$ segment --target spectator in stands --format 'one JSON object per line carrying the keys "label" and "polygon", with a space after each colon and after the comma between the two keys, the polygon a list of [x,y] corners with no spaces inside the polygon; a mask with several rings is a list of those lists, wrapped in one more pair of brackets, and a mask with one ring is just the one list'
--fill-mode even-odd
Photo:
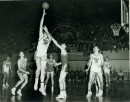
{"label": "spectator in stands", "polygon": [[85,80],[88,81],[89,80],[89,76],[90,70],[86,72],[86,71],[89,67],[88,68],[89,64],[89,61],[91,60],[88,59],[86,64],[84,68],[85,70]]}
{"label": "spectator in stands", "polygon": [[75,82],[74,81],[76,80],[76,76],[75,71],[71,70],[71,81]]}
{"label": "spectator in stands", "polygon": [[77,70],[75,71],[76,77],[76,81],[80,81],[79,76],[79,71]]}
{"label": "spectator in stands", "polygon": [[118,80],[120,80],[120,77],[123,81],[124,79],[124,74],[122,70],[122,68],[118,74]]}
{"label": "spectator in stands", "polygon": [[117,79],[118,75],[117,71],[115,70],[117,69],[114,69],[112,75],[111,76],[112,80],[115,79]]}
{"label": "spectator in stands", "polygon": [[67,81],[71,82],[71,74],[69,70],[68,73],[66,77]]}
{"label": "spectator in stands", "polygon": [[79,73],[79,80],[82,81],[83,81],[84,74],[82,70],[80,70]]}

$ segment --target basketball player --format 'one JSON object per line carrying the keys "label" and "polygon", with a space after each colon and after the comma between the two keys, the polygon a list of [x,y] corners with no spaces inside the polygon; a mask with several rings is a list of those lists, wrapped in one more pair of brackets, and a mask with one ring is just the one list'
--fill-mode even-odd
{"label": "basketball player", "polygon": [[54,60],[52,54],[51,56],[50,54],[49,59],[47,59],[47,70],[46,68],[47,73],[47,77],[45,81],[45,91],[46,89],[47,86],[46,86],[48,82],[50,75],[51,77],[51,83],[52,85],[51,90],[53,93],[54,89],[54,65],[56,67],[57,66],[61,64],[62,63],[56,63],[55,58]]}
{"label": "basketball player", "polygon": [[[11,92],[14,96],[15,94],[16,89],[20,84],[21,86],[18,91],[17,92],[18,95],[21,96],[22,96],[22,93],[21,92],[24,87],[25,87],[28,82],[28,76],[29,72],[25,70],[27,70],[26,66],[27,64],[27,58],[24,57],[24,53],[23,52],[19,52],[21,53],[19,54],[20,58],[17,63],[18,65],[18,69],[17,73],[20,80],[17,82],[15,86],[11,89]],[[21,84],[22,84],[23,85],[21,85]]]}
{"label": "basketball player", "polygon": [[60,94],[55,98],[66,98],[67,97],[66,90],[66,84],[65,80],[68,70],[68,55],[66,49],[66,44],[64,43],[60,45],[58,44],[56,40],[52,37],[52,40],[56,46],[60,49],[61,49],[61,58],[62,68],[60,73],[59,82],[60,90]]}
{"label": "basketball player", "polygon": [[66,49],[66,44],[64,43],[60,45],[59,45],[55,39],[51,36],[46,26],[46,29],[44,29],[51,38],[55,45],[60,49],[61,49],[61,60],[62,68],[60,74],[59,82],[60,90],[60,94],[55,98],[66,98],[67,97],[66,90],[66,85],[65,80],[68,70],[68,55]]}
{"label": "basketball player", "polygon": [[105,60],[103,66],[104,71],[106,80],[106,87],[108,87],[110,83],[110,73],[111,67],[112,67],[110,62],[108,58],[109,57],[105,57]]}
{"label": "basketball player", "polygon": [[99,53],[99,50],[97,46],[93,48],[94,53],[90,55],[90,62],[89,67],[91,67],[90,72],[90,74],[88,86],[88,93],[86,97],[91,97],[92,93],[91,91],[91,87],[93,83],[95,80],[95,76],[96,76],[99,87],[99,91],[96,95],[98,98],[98,96],[102,96],[103,94],[103,79],[102,72],[101,68],[103,64],[103,57],[101,53]]}
{"label": "basketball player", "polygon": [[[96,88],[96,93],[98,93],[99,89],[96,76],[95,76],[93,80],[92,86],[94,83]],[[84,71],[86,71],[86,75],[89,76],[90,76],[90,73],[87,72],[89,71],[91,67],[90,63],[91,65],[90,58],[87,63],[88,68]]]}
{"label": "basketball player", "polygon": [[12,72],[11,67],[11,62],[9,57],[8,55],[6,59],[3,63],[2,70],[2,74],[4,75],[3,82],[3,88],[7,86],[8,88],[9,84],[8,85],[9,77],[9,72],[13,73]]}
{"label": "basketball player", "polygon": [[37,49],[35,53],[35,59],[37,68],[36,70],[35,77],[34,90],[37,90],[38,88],[38,84],[39,76],[40,74],[40,78],[41,82],[39,90],[42,94],[46,96],[46,94],[44,88],[44,83],[45,73],[47,58],[47,52],[49,45],[51,41],[51,38],[48,33],[46,29],[48,29],[44,26],[43,28],[44,17],[46,13],[45,14],[45,10],[43,10],[43,13],[42,18],[40,24],[39,37],[38,42]]}

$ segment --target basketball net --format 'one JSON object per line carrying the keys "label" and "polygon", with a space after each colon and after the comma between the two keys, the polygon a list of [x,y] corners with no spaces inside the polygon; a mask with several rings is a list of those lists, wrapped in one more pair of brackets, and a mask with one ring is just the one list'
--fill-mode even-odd
{"label": "basketball net", "polygon": [[111,28],[113,32],[114,36],[119,36],[119,32],[121,28],[121,26],[117,23],[113,24],[111,24]]}

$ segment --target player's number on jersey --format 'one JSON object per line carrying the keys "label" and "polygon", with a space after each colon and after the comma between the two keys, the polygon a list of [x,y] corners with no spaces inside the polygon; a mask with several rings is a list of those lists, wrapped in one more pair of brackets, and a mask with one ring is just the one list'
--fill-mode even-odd
{"label": "player's number on jersey", "polygon": [[100,58],[94,58],[95,63],[98,63],[99,59]]}

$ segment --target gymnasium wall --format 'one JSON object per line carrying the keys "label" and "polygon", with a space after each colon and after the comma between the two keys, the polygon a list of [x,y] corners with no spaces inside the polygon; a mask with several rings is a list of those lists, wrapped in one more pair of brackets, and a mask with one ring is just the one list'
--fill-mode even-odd
{"label": "gymnasium wall", "polygon": [[[103,54],[104,57],[108,56],[111,61],[112,67],[112,68],[117,70],[118,72],[122,67],[123,71],[128,72],[129,68],[129,51],[122,51],[114,52],[116,51],[111,52],[107,51],[104,51]],[[71,68],[71,69],[75,70],[79,69],[84,70],[84,67],[88,58],[90,57],[88,56],[83,56],[82,52],[77,52],[73,53],[69,53],[69,64]],[[53,54],[57,60],[58,59],[60,58],[60,55],[58,54]]]}
{"label": "gymnasium wall", "polygon": [[[114,70],[115,68],[118,73],[121,68],[122,68],[124,72],[128,72],[129,70],[129,51],[119,51],[116,53],[115,51],[111,52],[107,51],[104,51],[103,54],[104,58],[106,56],[108,56],[111,61],[112,67]],[[88,56],[83,56],[82,52],[74,52],[76,53],[71,53],[67,54],[69,55],[69,64],[71,69],[74,70],[84,70],[84,67],[88,58],[90,57]],[[12,63],[12,67],[13,73],[16,73],[17,67],[17,61],[19,57],[18,54],[13,54],[11,59]],[[25,54],[28,59],[28,64],[35,62],[34,59],[34,58],[33,54],[29,54],[27,53]],[[5,59],[7,55],[8,54],[0,54],[0,70],[2,67],[2,63]],[[60,54],[54,53],[52,53],[52,54],[57,61],[58,63],[60,60]]]}

